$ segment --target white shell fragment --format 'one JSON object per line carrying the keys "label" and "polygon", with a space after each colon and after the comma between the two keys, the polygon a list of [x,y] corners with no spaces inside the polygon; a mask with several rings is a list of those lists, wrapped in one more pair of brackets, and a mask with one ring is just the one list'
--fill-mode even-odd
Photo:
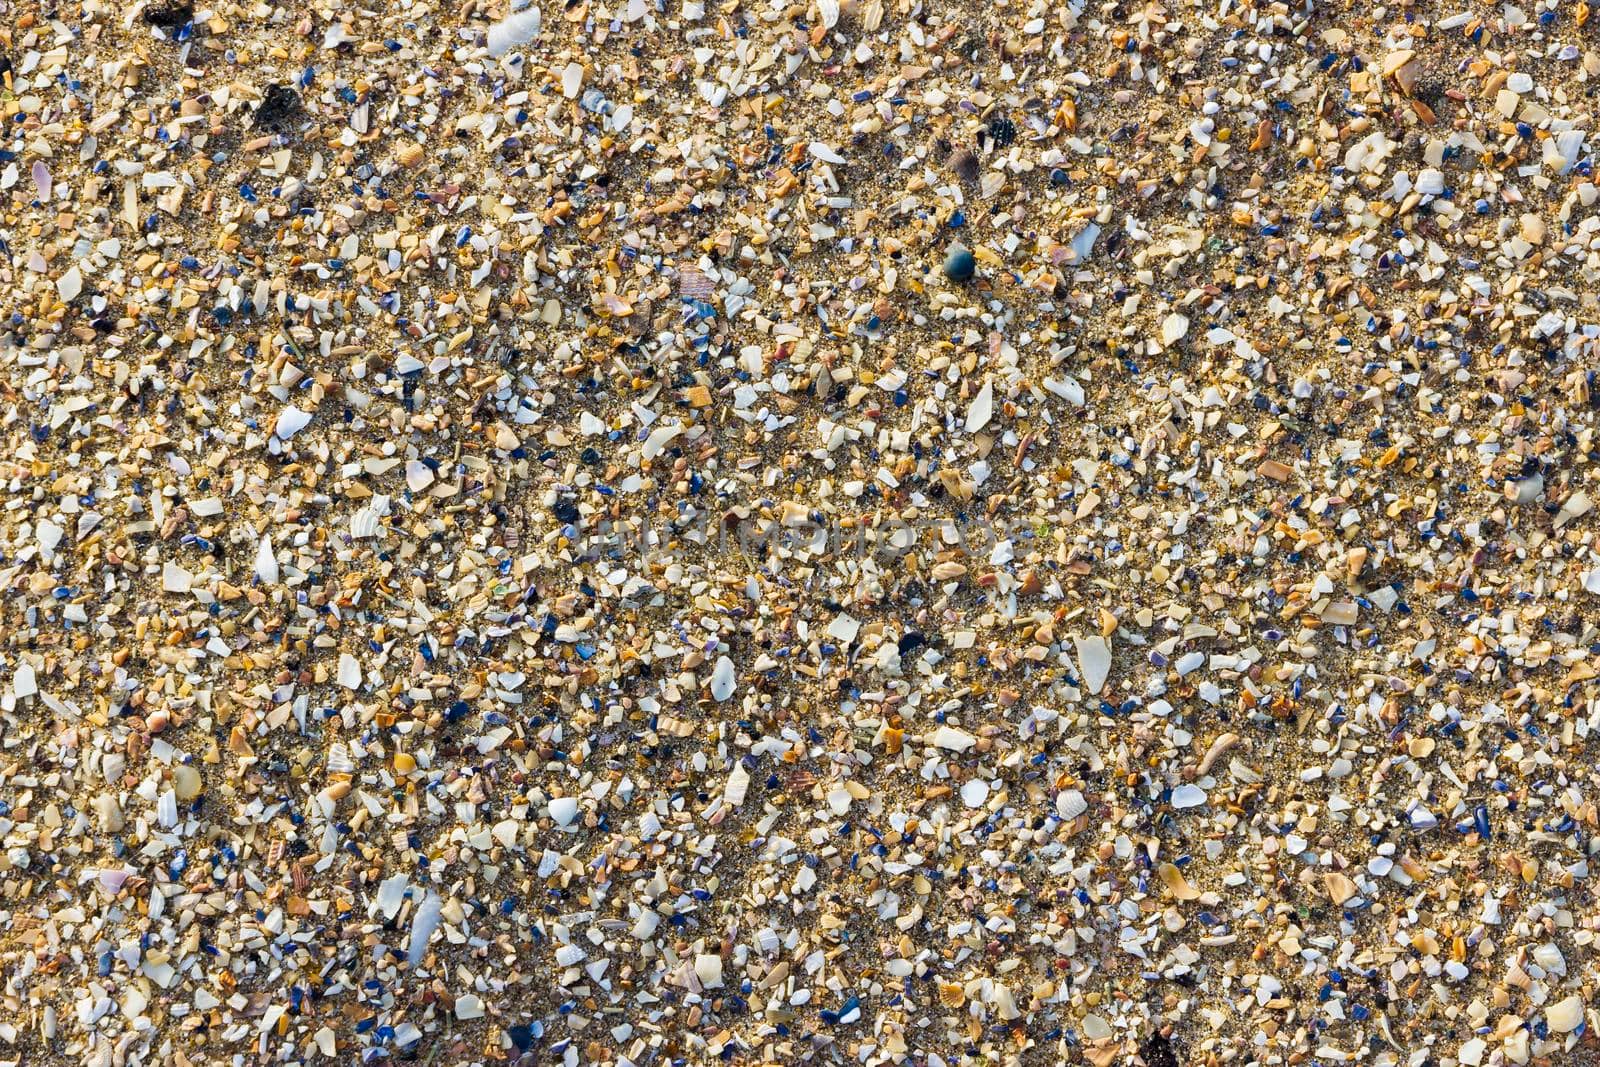
{"label": "white shell fragment", "polygon": [[1162,322],[1161,330],[1162,344],[1170,345],[1186,336],[1189,329],[1190,321],[1188,317],[1180,313],[1175,312],[1166,316]]}
{"label": "white shell fragment", "polygon": [[562,72],[561,82],[563,95],[569,99],[576,99],[584,81],[585,70],[581,63],[575,61],[567,64]]}
{"label": "white shell fragment", "polygon": [[259,541],[252,575],[259,581],[269,585],[276,584],[280,577],[280,569],[269,534],[263,534]]}
{"label": "white shell fragment", "polygon": [[441,923],[442,902],[437,893],[430,890],[417,906],[413,914],[407,955],[410,966],[415,967],[420,965],[426,953],[429,942]]}
{"label": "white shell fragment", "polygon": [[695,973],[702,987],[708,989],[720,988],[723,984],[723,966],[721,957],[715,954],[701,954],[696,956],[694,964]]}
{"label": "white shell fragment", "polygon": [[312,422],[312,414],[291,405],[286,407],[279,413],[274,428],[274,436],[286,442]]}
{"label": "white shell fragment", "polygon": [[808,145],[808,150],[811,155],[824,162],[832,164],[846,164],[845,158],[827,144],[819,141],[813,141]]}
{"label": "white shell fragment", "polygon": [[579,810],[579,804],[577,799],[573,797],[559,797],[550,801],[548,808],[549,815],[558,827],[566,828],[573,824],[577,817]]}
{"label": "white shell fragment", "polygon": [[1112,665],[1112,656],[1109,642],[1104,637],[1097,635],[1075,638],[1074,643],[1085,686],[1091,694],[1098,695],[1103,691]]}
{"label": "white shell fragment", "polygon": [[341,653],[338,661],[337,681],[339,685],[347,689],[354,690],[359,689],[362,681],[362,673],[360,662],[352,655],[348,653]]}
{"label": "white shell fragment", "polygon": [[163,565],[161,578],[163,591],[170,593],[189,593],[193,587],[194,575],[181,565],[172,562],[168,562]]}
{"label": "white shell fragment", "polygon": [[649,459],[659,455],[666,445],[684,431],[681,423],[659,427],[651,432],[644,442],[641,454],[644,458]]}
{"label": "white shell fragment", "polygon": [[967,412],[965,428],[968,433],[976,433],[987,425],[993,414],[994,397],[992,381],[985,381],[972,401]]}
{"label": "white shell fragment", "polygon": [[728,778],[723,795],[724,799],[730,806],[737,807],[742,805],[747,795],[751,780],[749,773],[741,763],[736,763]]}
{"label": "white shell fragment", "polygon": [[1523,506],[1531,504],[1540,498],[1544,491],[1544,480],[1542,475],[1536,474],[1529,477],[1515,480],[1507,484],[1505,491],[1506,498],[1516,505]]}
{"label": "white shell fragment", "polygon": [[529,7],[513,13],[491,26],[486,35],[486,46],[490,56],[499,57],[516,48],[528,43],[538,35],[542,22],[541,10],[537,7]]}
{"label": "white shell fragment", "polygon": [[380,882],[376,902],[378,909],[387,919],[393,919],[398,913],[404,901],[405,893],[409,885],[409,877],[403,872]]}
{"label": "white shell fragment", "polygon": [[411,460],[406,463],[405,474],[407,487],[414,493],[418,493],[428,488],[435,481],[435,475],[432,469],[426,464],[418,460]]}
{"label": "white shell fragment", "polygon": [[25,661],[17,665],[13,674],[12,685],[13,695],[19,699],[34,696],[38,691],[35,668],[29,663]]}
{"label": "white shell fragment", "polygon": [[1558,1033],[1571,1033],[1583,1021],[1584,1005],[1582,998],[1577,995],[1571,995],[1549,1006],[1545,1012],[1546,1022],[1551,1031]]}
{"label": "white shell fragment", "polygon": [[56,284],[58,295],[62,301],[67,302],[75,300],[81,293],[83,289],[83,280],[82,275],[78,267],[74,266],[64,272],[58,280]]}
{"label": "white shell fragment", "polygon": [[1553,526],[1558,529],[1577,519],[1589,514],[1593,509],[1592,501],[1584,490],[1580,489],[1573,492],[1562,504],[1553,521]]}
{"label": "white shell fragment", "polygon": [[710,686],[712,698],[719,702],[728,700],[734,693],[736,686],[735,667],[733,662],[727,655],[718,656],[714,666]]}
{"label": "white shell fragment", "polygon": [[950,726],[940,726],[934,733],[932,739],[934,745],[939,748],[959,752],[963,752],[972,747],[976,744],[976,738],[966,731]]}
{"label": "white shell fragment", "polygon": [[1056,812],[1061,819],[1069,821],[1075,819],[1088,810],[1088,803],[1082,791],[1074,788],[1060,791],[1056,799]]}

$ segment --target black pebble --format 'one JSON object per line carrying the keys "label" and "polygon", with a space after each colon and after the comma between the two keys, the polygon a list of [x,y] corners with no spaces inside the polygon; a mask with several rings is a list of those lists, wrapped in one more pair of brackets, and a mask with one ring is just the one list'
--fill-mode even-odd
{"label": "black pebble", "polygon": [[576,523],[580,517],[579,509],[574,502],[564,499],[558,499],[552,508],[552,512],[556,519],[564,523]]}
{"label": "black pebble", "polygon": [[262,127],[275,128],[283,124],[301,108],[300,96],[288,86],[274,85],[268,89],[263,99],[256,109],[252,123],[258,128]]}
{"label": "black pebble", "polygon": [[192,4],[184,2],[146,7],[143,13],[143,20],[148,24],[170,31],[175,31],[192,22],[194,13]]}
{"label": "black pebble", "polygon": [[506,1032],[507,1036],[519,1053],[525,1053],[532,1048],[534,1041],[530,1025],[518,1024],[508,1028]]}
{"label": "black pebble", "polygon": [[1140,1045],[1140,1055],[1147,1067],[1181,1067],[1170,1039],[1156,1033]]}
{"label": "black pebble", "polygon": [[914,631],[909,631],[900,638],[897,643],[898,651],[902,657],[927,643],[926,638],[921,633]]}
{"label": "black pebble", "polygon": [[997,148],[1005,148],[1015,142],[1017,131],[1015,123],[1008,118],[1001,117],[991,120],[988,126],[990,136]]}

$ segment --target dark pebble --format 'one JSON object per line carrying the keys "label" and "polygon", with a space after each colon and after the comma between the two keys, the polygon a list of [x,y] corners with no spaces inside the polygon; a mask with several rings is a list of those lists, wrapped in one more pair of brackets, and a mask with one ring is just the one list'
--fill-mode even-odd
{"label": "dark pebble", "polygon": [[1147,1067],[1179,1067],[1179,1062],[1170,1039],[1156,1033],[1141,1044],[1140,1055]]}
{"label": "dark pebble", "polygon": [[301,109],[300,97],[292,88],[282,85],[275,85],[268,88],[262,101],[257,107],[253,117],[253,124],[257,127],[276,128],[286,122]]}
{"label": "dark pebble", "polygon": [[964,247],[958,245],[952,247],[947,254],[943,269],[948,279],[957,282],[966,282],[973,278],[976,270],[976,263],[973,254]]}
{"label": "dark pebble", "polygon": [[173,3],[148,7],[143,12],[143,19],[147,24],[167,30],[177,30],[193,21],[193,6],[189,3]]}
{"label": "dark pebble", "polygon": [[961,182],[968,184],[977,181],[980,169],[979,160],[974,153],[966,149],[960,149],[950,157],[950,169]]}

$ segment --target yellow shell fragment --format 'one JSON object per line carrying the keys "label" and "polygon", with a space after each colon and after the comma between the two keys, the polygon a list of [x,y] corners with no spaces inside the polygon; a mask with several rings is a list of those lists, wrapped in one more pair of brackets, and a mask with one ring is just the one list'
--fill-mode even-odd
{"label": "yellow shell fragment", "polygon": [[1157,868],[1157,875],[1172,896],[1181,901],[1188,901],[1198,899],[1201,893],[1188,883],[1181,871],[1172,863],[1160,863]]}

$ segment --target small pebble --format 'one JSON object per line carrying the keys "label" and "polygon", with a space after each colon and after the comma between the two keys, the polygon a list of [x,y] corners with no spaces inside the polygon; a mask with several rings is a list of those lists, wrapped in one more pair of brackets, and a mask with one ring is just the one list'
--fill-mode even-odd
{"label": "small pebble", "polygon": [[976,270],[976,260],[972,252],[960,245],[951,247],[945,258],[943,267],[946,277],[955,282],[960,283],[972,280]]}

